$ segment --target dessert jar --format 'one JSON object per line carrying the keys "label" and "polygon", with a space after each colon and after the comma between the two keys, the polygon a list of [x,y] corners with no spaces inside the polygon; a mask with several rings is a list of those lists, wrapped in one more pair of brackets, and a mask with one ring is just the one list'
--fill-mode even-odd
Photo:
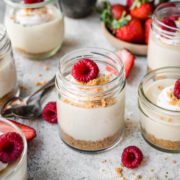
{"label": "dessert jar", "polygon": [[140,116],[141,132],[144,138],[149,144],[158,149],[163,151],[172,152],[180,152],[180,99],[176,99],[174,95],[172,94],[174,90],[173,88],[175,83],[177,79],[180,79],[180,67],[166,67],[164,68],[160,68],[149,73],[143,78],[139,86],[138,95],[138,101]]}
{"label": "dessert jar", "polygon": [[9,121],[3,118],[0,118],[0,132],[3,133],[3,127],[8,127],[8,129],[11,129],[11,132],[16,132],[21,135],[21,136],[23,140],[24,147],[23,151],[21,155],[17,160],[13,162],[8,164],[6,168],[1,171],[0,172],[0,179],[3,180],[27,180],[27,143],[24,135],[20,129],[12,123]]}
{"label": "dessert jar", "polygon": [[48,58],[56,54],[60,48],[62,44],[64,37],[64,18],[61,9],[57,0],[46,0],[40,3],[26,4],[22,1],[4,0],[7,4],[4,22],[6,26],[8,34],[11,40],[13,47],[19,52],[28,58],[33,59],[41,59]]}
{"label": "dessert jar", "polygon": [[7,35],[6,30],[4,26],[0,24],[0,107],[8,98],[17,93],[17,79],[15,63],[13,56],[11,45],[11,43]]}
{"label": "dessert jar", "polygon": [[[180,67],[180,33],[180,2],[171,2],[169,3],[163,3],[162,5],[158,6],[156,10],[154,12],[152,19],[153,19],[151,27],[149,40],[148,51],[147,59],[148,67],[148,71],[155,70],[153,69],[170,66],[175,66]],[[167,25],[162,22],[163,19],[169,19],[167,18],[171,18],[175,23],[177,27],[175,28]]]}
{"label": "dessert jar", "polygon": [[[124,127],[125,92],[126,81],[125,78],[123,65],[119,58],[114,54],[106,50],[95,48],[86,48],[84,49],[76,50],[66,55],[60,59],[59,68],[56,77],[57,101],[58,124],[59,124],[61,138],[66,144],[75,149],[90,152],[96,152],[108,149],[120,141],[123,133]],[[102,81],[100,78],[95,79],[87,84],[76,83],[76,82],[72,80],[71,69],[74,64],[82,58],[87,58],[93,60],[98,66],[103,77],[104,77],[103,82],[98,85],[94,85],[95,82]],[[106,65],[116,71],[115,76],[106,70]]]}
{"label": "dessert jar", "polygon": [[62,5],[63,11],[64,12],[66,16],[73,18],[82,18],[87,16],[91,13],[93,8],[95,5],[97,0],[75,0],[77,1],[71,0],[59,0]]}

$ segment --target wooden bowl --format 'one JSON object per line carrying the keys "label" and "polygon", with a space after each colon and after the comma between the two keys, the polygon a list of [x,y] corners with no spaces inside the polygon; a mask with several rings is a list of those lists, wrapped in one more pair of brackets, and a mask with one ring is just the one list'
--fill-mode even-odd
{"label": "wooden bowl", "polygon": [[144,45],[132,43],[126,42],[119,39],[114,36],[109,32],[104,23],[102,23],[102,27],[105,35],[108,40],[115,48],[119,49],[123,49],[123,48],[127,49],[135,55],[147,55],[147,45]]}

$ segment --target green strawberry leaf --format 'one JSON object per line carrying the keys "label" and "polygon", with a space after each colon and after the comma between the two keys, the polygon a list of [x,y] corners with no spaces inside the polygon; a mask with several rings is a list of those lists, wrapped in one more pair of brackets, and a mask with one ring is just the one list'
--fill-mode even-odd
{"label": "green strawberry leaf", "polygon": [[122,16],[119,20],[113,19],[111,24],[114,29],[118,29],[128,24],[128,22],[131,20],[131,16],[129,15],[125,16],[126,14],[126,12],[123,12]]}
{"label": "green strawberry leaf", "polygon": [[152,0],[135,0],[130,8],[130,9],[134,9],[136,7],[140,7],[141,5],[141,3],[149,3],[154,1]]}

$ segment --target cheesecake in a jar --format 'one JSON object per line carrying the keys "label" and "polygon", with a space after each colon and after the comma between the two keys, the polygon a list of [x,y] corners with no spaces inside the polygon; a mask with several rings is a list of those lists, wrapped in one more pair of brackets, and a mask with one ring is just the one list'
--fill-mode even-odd
{"label": "cheesecake in a jar", "polygon": [[21,2],[15,2],[11,0],[5,0],[7,5],[4,23],[5,23],[7,30],[9,36],[12,42],[13,47],[19,52],[29,58],[36,59],[40,59],[47,58],[54,55],[60,48],[62,44],[64,37],[64,18],[61,10],[57,1],[58,0],[44,0],[38,1],[34,3],[29,4],[29,1],[25,0]]}
{"label": "cheesecake in a jar", "polygon": [[7,35],[5,27],[2,25],[0,25],[0,107],[6,100],[12,96],[17,93],[17,79],[15,63],[13,56],[11,47],[11,43]]}
{"label": "cheesecake in a jar", "polygon": [[[105,150],[111,147],[120,141],[123,133],[124,127],[125,92],[125,87],[126,83],[123,66],[121,62],[116,55],[108,51],[100,49],[87,48],[74,51],[66,55],[60,59],[59,69],[56,77],[57,99],[57,104],[58,122],[60,131],[60,135],[63,141],[70,146],[76,149],[86,151],[96,151]],[[113,74],[105,69],[108,64],[116,73]]]}
{"label": "cheesecake in a jar", "polygon": [[27,180],[27,143],[25,137],[20,129],[15,126],[14,124],[7,120],[1,118],[0,121],[0,179],[3,180]]}
{"label": "cheesecake in a jar", "polygon": [[158,68],[171,66],[180,67],[180,14],[180,2],[172,2],[168,3],[163,3],[162,5],[158,6],[156,10],[154,12],[152,19],[153,19],[151,27],[149,40],[148,51],[147,59],[148,67],[148,71],[150,71]]}
{"label": "cheesecake in a jar", "polygon": [[161,150],[171,152],[180,152],[180,67],[174,68],[176,67],[170,67],[166,68],[161,68],[153,71],[145,76],[141,82],[139,88],[139,95],[138,99],[140,114],[140,119],[142,134],[146,141],[150,143],[153,146]]}

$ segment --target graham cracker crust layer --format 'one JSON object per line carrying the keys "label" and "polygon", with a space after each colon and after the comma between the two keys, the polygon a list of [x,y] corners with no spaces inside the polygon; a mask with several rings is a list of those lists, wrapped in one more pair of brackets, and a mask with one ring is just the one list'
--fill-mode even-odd
{"label": "graham cracker crust layer", "polygon": [[144,135],[147,140],[153,144],[162,148],[164,148],[170,150],[180,150],[180,141],[173,141],[161,139],[157,139],[156,137],[151,134],[150,134],[145,131],[144,130]]}
{"label": "graham cracker crust layer", "polygon": [[98,150],[102,150],[107,148],[113,145],[119,138],[122,134],[122,131],[119,130],[119,131],[112,136],[111,136],[99,141],[91,141],[77,140],[72,137],[71,136],[67,134],[61,129],[61,136],[64,141],[69,145],[80,150],[94,151]]}

